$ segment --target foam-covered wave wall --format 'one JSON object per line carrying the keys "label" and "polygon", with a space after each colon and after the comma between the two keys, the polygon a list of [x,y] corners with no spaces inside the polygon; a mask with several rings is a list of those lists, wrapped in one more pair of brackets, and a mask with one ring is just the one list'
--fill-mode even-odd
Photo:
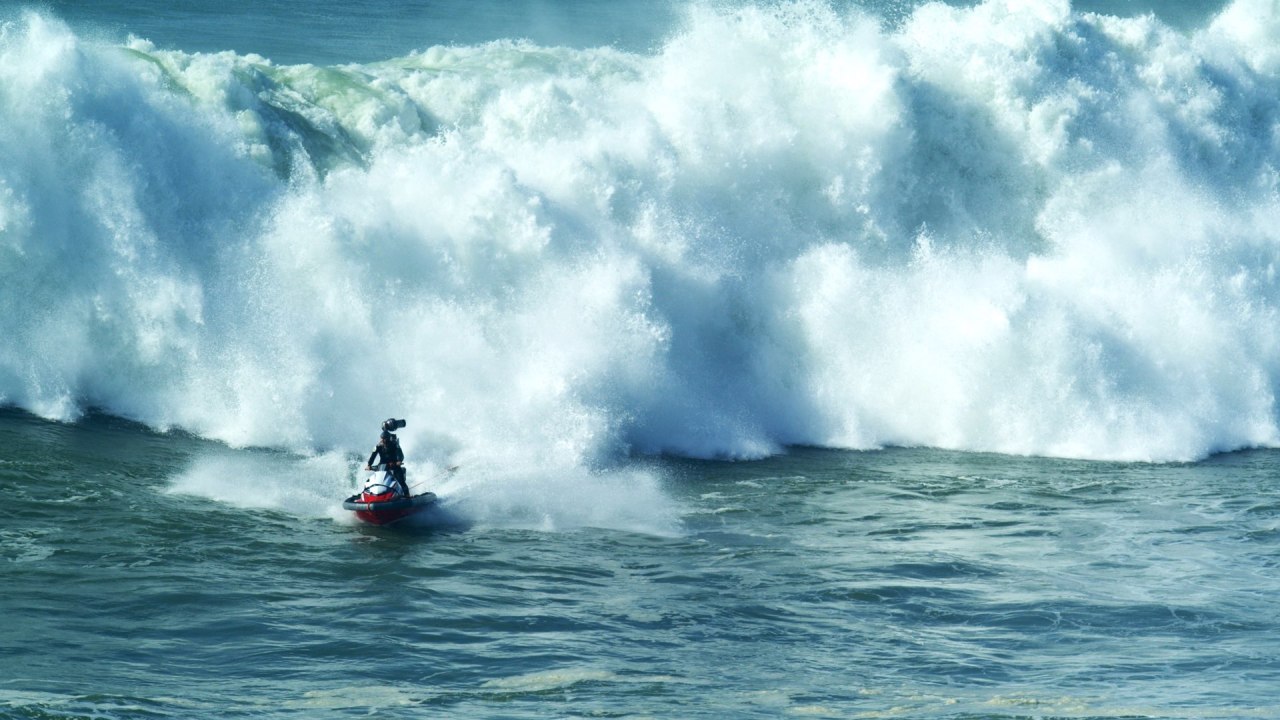
{"label": "foam-covered wave wall", "polygon": [[1068,2],[992,0],[969,9],[928,4],[895,26],[814,2],[689,11],[681,29],[652,54],[539,47],[515,42],[427,50],[373,65],[279,67],[263,57],[162,51],[139,39],[122,48],[76,36],[55,18],[33,12],[9,18],[0,32],[0,402],[67,419],[90,407],[239,444],[325,449],[363,448],[382,417],[409,417],[405,433],[424,454],[474,453],[551,465],[591,465],[634,452],[751,458],[797,444],[861,448],[898,444],[1085,457],[1165,460],[1278,442],[1280,181],[1280,15],[1271,2],[1238,0],[1203,29],[1176,32],[1152,18],[1120,19],[1071,12]]}

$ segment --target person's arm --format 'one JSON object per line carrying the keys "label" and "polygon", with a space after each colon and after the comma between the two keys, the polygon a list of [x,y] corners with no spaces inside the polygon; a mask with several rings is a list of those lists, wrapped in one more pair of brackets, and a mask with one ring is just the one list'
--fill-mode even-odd
{"label": "person's arm", "polygon": [[366,470],[372,470],[373,466],[373,460],[378,456],[379,452],[377,446],[371,453],[366,463]]}

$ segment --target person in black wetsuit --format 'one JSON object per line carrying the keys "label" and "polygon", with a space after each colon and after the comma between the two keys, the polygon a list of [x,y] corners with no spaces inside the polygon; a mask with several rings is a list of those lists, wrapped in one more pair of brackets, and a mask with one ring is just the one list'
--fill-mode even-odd
{"label": "person in black wetsuit", "polygon": [[[406,480],[406,471],[403,464],[404,456],[396,436],[388,430],[385,423],[378,445],[372,451],[366,463],[365,471],[372,471],[374,466],[378,464],[385,464],[399,485],[404,497],[409,497],[410,495]],[[377,458],[378,462],[373,461]]]}

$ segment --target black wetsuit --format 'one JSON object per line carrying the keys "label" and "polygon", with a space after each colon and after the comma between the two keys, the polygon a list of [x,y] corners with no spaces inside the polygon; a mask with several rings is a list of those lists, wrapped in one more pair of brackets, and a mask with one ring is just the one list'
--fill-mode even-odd
{"label": "black wetsuit", "polygon": [[[406,472],[403,466],[404,455],[397,441],[392,440],[385,444],[380,443],[374,448],[367,462],[368,467],[373,467],[377,464],[391,463],[397,463],[397,465],[388,468],[401,487],[405,496],[409,497],[409,491],[406,480]],[[373,461],[378,458],[378,463]]]}

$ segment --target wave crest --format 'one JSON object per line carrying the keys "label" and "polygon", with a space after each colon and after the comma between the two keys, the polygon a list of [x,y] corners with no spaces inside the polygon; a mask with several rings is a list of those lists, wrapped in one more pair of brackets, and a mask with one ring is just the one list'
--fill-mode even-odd
{"label": "wave crest", "polygon": [[897,444],[1100,458],[1169,460],[1276,442],[1280,343],[1277,314],[1277,88],[1270,30],[1237,21],[1257,3],[1240,0],[1204,30],[1182,34],[1151,19],[1073,13],[1066,2],[988,2],[966,10],[928,4],[896,28],[816,2],[690,11],[683,29],[652,55],[507,43],[433,49],[381,63],[335,67],[277,66],[263,57],[162,51],[139,39],[122,48],[92,43],[37,13],[7,24],[0,38],[0,255],[0,400],[61,418],[91,404],[159,426],[178,425],[234,444],[356,448],[380,417],[409,416],[408,437],[440,454],[468,452],[548,466],[594,465],[630,452],[754,458],[797,443],[860,448]]}

